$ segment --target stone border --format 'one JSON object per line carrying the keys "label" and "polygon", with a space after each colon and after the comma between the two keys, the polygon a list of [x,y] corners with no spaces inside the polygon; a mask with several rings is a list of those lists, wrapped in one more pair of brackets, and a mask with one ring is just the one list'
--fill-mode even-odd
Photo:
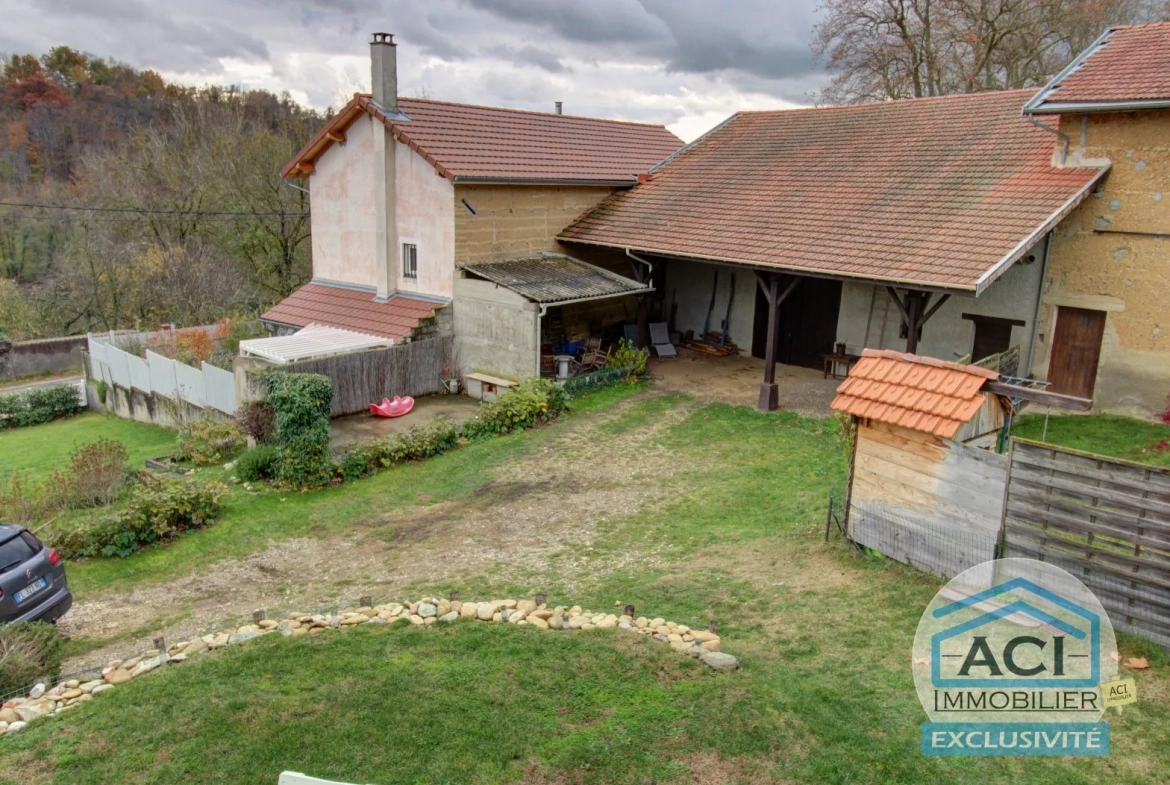
{"label": "stone border", "polygon": [[623,606],[630,615],[589,611],[578,605],[549,607],[530,599],[509,599],[475,602],[427,597],[418,601],[346,608],[329,614],[289,613],[281,620],[259,618],[256,623],[223,630],[171,645],[164,650],[152,649],[130,659],[110,661],[101,671],[84,672],[49,689],[38,683],[26,697],[6,701],[0,709],[0,735],[22,731],[31,721],[68,711],[144,674],[166,665],[178,664],[202,652],[242,644],[266,634],[278,633],[286,637],[311,636],[361,625],[386,625],[404,620],[421,627],[462,619],[493,623],[506,623],[546,630],[615,630],[649,636],[681,653],[694,656],[718,671],[733,671],[740,665],[734,656],[721,652],[721,638],[714,630],[697,630],[662,618],[632,617],[633,606]]}

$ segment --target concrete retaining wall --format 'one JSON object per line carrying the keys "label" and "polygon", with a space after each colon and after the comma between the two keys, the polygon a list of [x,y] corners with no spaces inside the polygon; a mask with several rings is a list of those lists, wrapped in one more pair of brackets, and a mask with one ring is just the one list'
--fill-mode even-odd
{"label": "concrete retaining wall", "polygon": [[82,356],[86,343],[86,336],[69,336],[69,337],[45,339],[13,343],[7,352],[0,349],[0,378],[12,378],[50,373],[58,373],[74,370],[80,372],[84,367]]}
{"label": "concrete retaining wall", "polygon": [[453,308],[456,362],[462,374],[477,372],[508,378],[518,379],[539,374],[539,307],[514,292],[486,281],[461,278],[455,280]]}

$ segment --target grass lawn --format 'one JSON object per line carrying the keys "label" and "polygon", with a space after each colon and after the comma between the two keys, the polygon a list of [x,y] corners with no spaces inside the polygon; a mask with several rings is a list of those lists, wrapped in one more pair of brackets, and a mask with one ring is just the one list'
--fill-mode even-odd
{"label": "grass lawn", "polygon": [[[838,541],[823,544],[825,498],[843,487],[847,457],[835,423],[696,401],[684,396],[618,389],[589,397],[558,425],[471,446],[347,486],[306,495],[233,491],[224,519],[208,529],[126,559],[69,564],[81,601],[115,602],[128,587],[169,589],[172,577],[215,569],[218,562],[262,550],[285,537],[333,538],[360,530],[362,551],[390,543],[383,558],[396,561],[395,597],[459,589],[465,598],[548,593],[550,600],[606,610],[618,602],[695,627],[717,618],[726,650],[741,659],[740,671],[720,675],[645,638],[604,631],[566,633],[466,622],[420,629],[399,625],[288,639],[270,636],[143,677],[73,711],[0,740],[0,782],[274,782],[281,769],[355,783],[442,782],[655,782],[1142,783],[1170,781],[1170,659],[1153,647],[1126,639],[1123,653],[1149,656],[1152,669],[1134,673],[1140,702],[1111,717],[1113,756],[1107,759],[921,757],[918,726],[926,719],[912,686],[910,650],[918,619],[940,582],[892,561],[862,556]],[[566,545],[536,554],[500,546],[531,517],[525,538],[562,537]],[[410,569],[429,560],[476,564],[439,581]],[[494,547],[501,555],[483,567],[469,556]]]}
{"label": "grass lawn", "polygon": [[68,465],[70,454],[77,448],[103,438],[117,439],[125,445],[132,465],[140,469],[145,460],[174,452],[177,433],[164,428],[91,413],[35,427],[0,430],[0,483],[15,471],[27,471],[33,479],[41,479],[54,470],[63,468]]}
{"label": "grass lawn", "polygon": [[1054,416],[1049,418],[1046,437],[1044,414],[1028,414],[1020,417],[1013,428],[1013,436],[1047,442],[1079,450],[1153,465],[1170,467],[1170,426],[1116,415]]}

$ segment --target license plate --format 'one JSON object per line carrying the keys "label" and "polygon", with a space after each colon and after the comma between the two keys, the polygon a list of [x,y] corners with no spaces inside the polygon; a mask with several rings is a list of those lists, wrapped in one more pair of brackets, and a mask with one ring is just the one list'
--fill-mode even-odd
{"label": "license plate", "polygon": [[46,578],[42,577],[25,588],[19,591],[14,594],[14,600],[18,604],[41,590],[47,586]]}

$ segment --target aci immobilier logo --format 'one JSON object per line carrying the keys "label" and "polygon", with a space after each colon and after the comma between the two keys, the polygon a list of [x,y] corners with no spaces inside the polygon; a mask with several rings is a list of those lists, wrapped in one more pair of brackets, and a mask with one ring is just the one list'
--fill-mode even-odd
{"label": "aci immobilier logo", "polygon": [[990,755],[1097,756],[1109,754],[1109,724],[1100,721],[1105,708],[1100,687],[1117,676],[1115,636],[1107,615],[1095,596],[1076,577],[1050,564],[1027,559],[1004,559],[984,563],[962,573],[940,590],[919,621],[912,657],[916,689],[930,720],[922,725],[921,744],[923,755]]}

